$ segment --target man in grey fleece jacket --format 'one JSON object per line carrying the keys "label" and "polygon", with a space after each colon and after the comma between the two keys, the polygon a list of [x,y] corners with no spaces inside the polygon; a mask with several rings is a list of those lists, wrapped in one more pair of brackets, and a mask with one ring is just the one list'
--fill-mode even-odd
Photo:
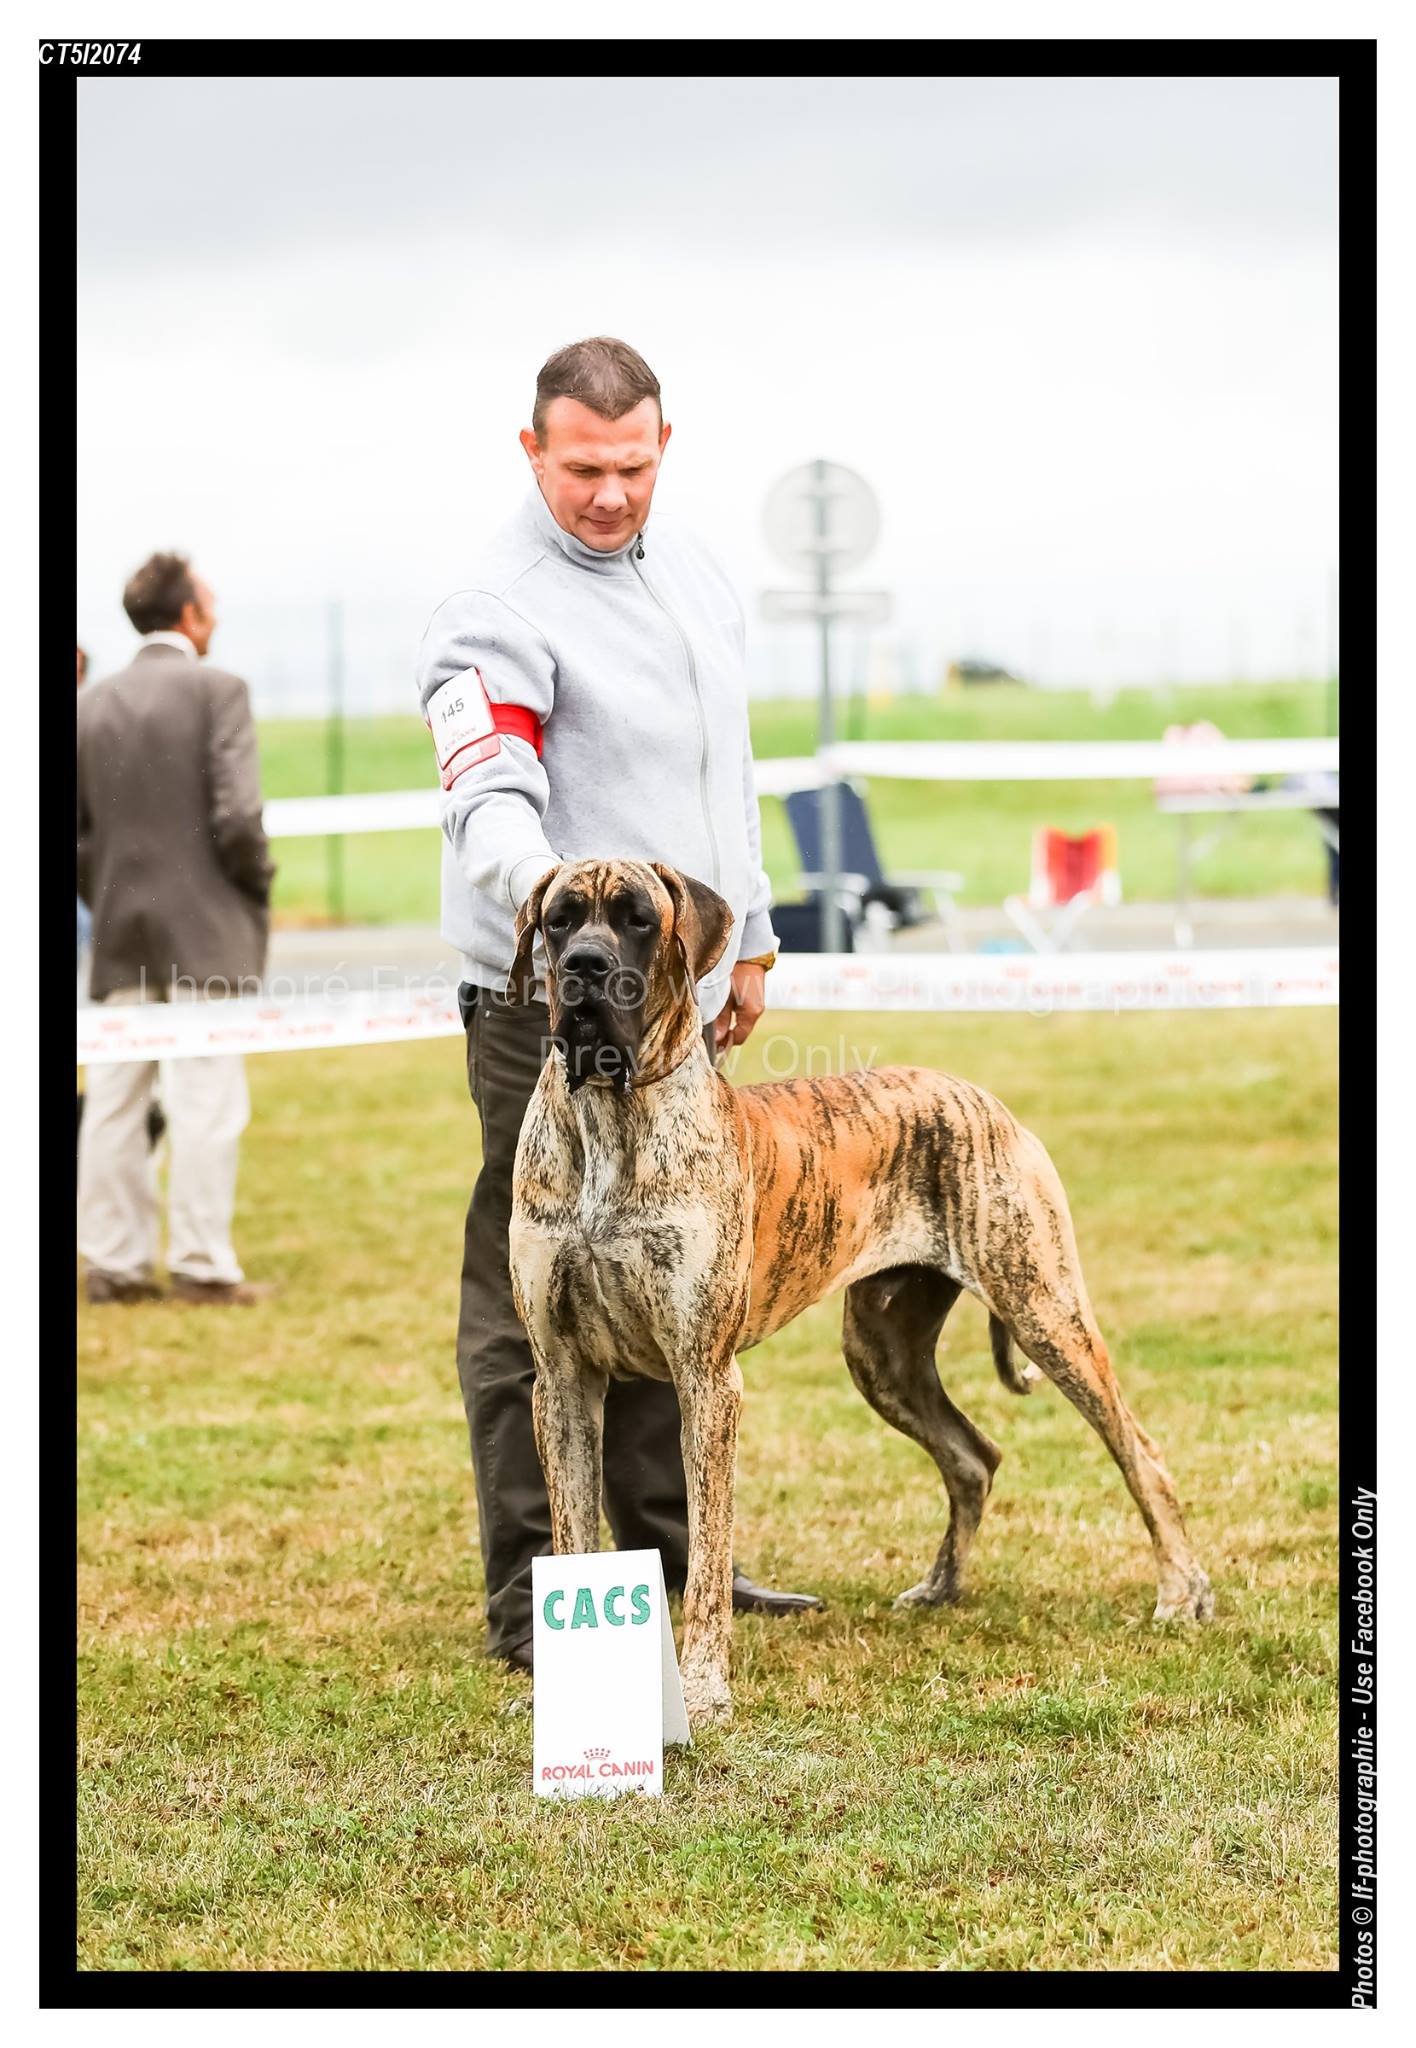
{"label": "man in grey fleece jacket", "polygon": [[[625,343],[599,338],[560,350],[540,371],[532,428],[520,435],[535,477],[522,511],[485,547],[467,584],[434,613],[420,649],[417,680],[443,783],[442,930],[463,956],[462,1014],[468,1029],[468,1081],[483,1129],[483,1162],[467,1215],[458,1342],[459,1373],[470,1432],[487,1584],[488,1652],[529,1669],[531,1557],[551,1551],[550,1515],[532,1427],[533,1360],[511,1300],[507,1247],[516,1138],[550,1042],[542,942],[535,940],[533,1001],[507,1001],[516,913],[540,876],[563,860],[610,856],[662,861],[708,883],[730,903],[735,921],[723,958],[697,990],[710,1055],[745,1039],[763,1008],[763,979],[775,953],[747,721],[743,614],[730,585],[701,544],[648,514],[668,434],[653,372]],[[683,1585],[687,1560],[687,1516],[676,1395],[667,1384],[612,1382],[604,1411],[605,1507],[619,1548],[659,1548],[670,1588]],[[782,1613],[820,1604],[809,1596],[767,1592],[735,1576],[736,1606]]]}

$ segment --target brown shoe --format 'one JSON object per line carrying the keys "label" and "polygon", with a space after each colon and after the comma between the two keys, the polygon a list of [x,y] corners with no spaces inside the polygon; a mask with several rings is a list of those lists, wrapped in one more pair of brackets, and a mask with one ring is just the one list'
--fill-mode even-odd
{"label": "brown shoe", "polygon": [[246,1281],[231,1283],[198,1281],[182,1275],[173,1274],[171,1282],[171,1299],[190,1305],[255,1306],[277,1294],[277,1283],[254,1283]]}
{"label": "brown shoe", "polygon": [[139,1282],[123,1281],[90,1269],[85,1275],[86,1300],[93,1305],[128,1304],[165,1299],[164,1290],[154,1282]]}

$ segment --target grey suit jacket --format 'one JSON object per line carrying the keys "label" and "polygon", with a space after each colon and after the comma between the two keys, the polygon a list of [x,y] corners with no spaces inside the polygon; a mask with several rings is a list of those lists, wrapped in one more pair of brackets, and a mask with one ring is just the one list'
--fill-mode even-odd
{"label": "grey suit jacket", "polygon": [[91,992],[95,999],[141,981],[161,990],[178,977],[213,983],[210,994],[232,992],[264,972],[272,866],[262,825],[257,744],[246,685],[239,678],[191,659],[176,647],[144,646],[126,670],[82,688],[77,701],[77,893],[92,909],[94,921]]}

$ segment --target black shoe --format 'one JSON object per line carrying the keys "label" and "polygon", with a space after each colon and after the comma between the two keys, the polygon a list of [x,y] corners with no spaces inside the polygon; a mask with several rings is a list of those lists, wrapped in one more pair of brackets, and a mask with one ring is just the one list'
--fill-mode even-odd
{"label": "black shoe", "polygon": [[150,1281],[135,1282],[116,1279],[99,1272],[90,1270],[85,1273],[85,1291],[87,1300],[91,1305],[124,1304],[157,1301],[166,1298],[161,1287]]}
{"label": "black shoe", "polygon": [[255,1306],[278,1293],[278,1282],[213,1282],[197,1280],[175,1273],[171,1278],[172,1300],[190,1305]]}
{"label": "black shoe", "polygon": [[505,1650],[490,1653],[512,1668],[531,1674],[534,1670],[533,1651],[533,1638],[529,1636],[522,1641]]}
{"label": "black shoe", "polygon": [[734,1610],[780,1616],[822,1609],[825,1603],[817,1596],[810,1594],[777,1592],[756,1586],[741,1571],[735,1571],[732,1583],[732,1605]]}

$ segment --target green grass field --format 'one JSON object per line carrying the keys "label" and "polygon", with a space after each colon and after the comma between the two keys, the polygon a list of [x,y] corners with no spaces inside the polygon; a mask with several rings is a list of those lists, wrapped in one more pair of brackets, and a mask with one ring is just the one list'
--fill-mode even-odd
{"label": "green grass field", "polygon": [[[1125,1394],[1165,1450],[1219,1603],[1210,1629],[1153,1628],[1150,1547],[1117,1473],[1078,1415],[1049,1387],[1020,1402],[997,1384],[977,1303],[958,1304],[940,1354],[945,1385],[1005,1449],[963,1605],[937,1614],[890,1611],[939,1541],[943,1495],[932,1465],[864,1407],[838,1355],[839,1300],[746,1355],[737,1552],[762,1577],[824,1592],[829,1611],[803,1622],[736,1621],[736,1723],[669,1757],[664,1800],[563,1806],[533,1801],[525,1682],[483,1660],[472,1483],[452,1352],[463,1210],[479,1152],[457,1041],[251,1059],[254,1120],[243,1149],[238,1241],[250,1273],[284,1283],[279,1301],[245,1313],[154,1308],[79,1310],[81,1965],[91,1969],[366,1968],[547,1969],[1331,1968],[1336,1966],[1336,1023],[1330,1010],[1109,1018],[804,1017],[788,1020],[807,1045],[944,1067],[990,1087],[1046,1140],[1068,1186],[1087,1275]],[[756,1040],[740,1054],[736,1080],[761,1074]]]}
{"label": "green grass field", "polygon": [[[1131,900],[1169,900],[1175,881],[1177,821],[1156,812],[1150,783],[942,784],[875,781],[869,790],[871,812],[886,869],[952,868],[964,874],[963,903],[994,904],[1027,884],[1032,831],[1041,822],[1081,832],[1102,821],[1116,825],[1123,887]],[[887,706],[849,705],[841,713],[842,736],[876,739],[1158,739],[1168,724],[1210,719],[1229,737],[1300,737],[1324,732],[1324,690],[1317,684],[1123,691],[1104,709],[1083,692],[1054,693],[1004,685],[933,697],[902,697]],[[1201,896],[1320,895],[1325,887],[1325,861],[1318,836],[1308,816],[1281,813],[1239,819],[1195,866],[1194,887]],[[366,835],[345,842],[344,915],[352,923],[437,923],[438,853],[429,833]],[[352,720],[346,730],[344,787],[356,791],[418,787],[430,782],[431,746],[419,718]],[[326,788],[325,727],[321,721],[266,721],[261,728],[263,786],[267,796],[310,795]],[[323,839],[278,842],[277,918],[290,924],[328,918],[327,847]],[[814,750],[815,716],[811,703],[759,702],[751,706],[754,751],[760,759],[807,754]],[[768,797],[761,804],[764,860],[780,900],[796,899],[798,864],[782,804]]]}

